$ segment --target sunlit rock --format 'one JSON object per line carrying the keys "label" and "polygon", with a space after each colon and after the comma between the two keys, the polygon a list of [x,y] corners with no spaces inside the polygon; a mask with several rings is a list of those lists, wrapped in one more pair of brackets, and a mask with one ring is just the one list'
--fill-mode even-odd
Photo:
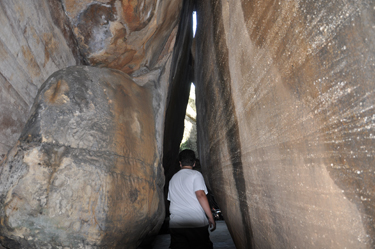
{"label": "sunlit rock", "polygon": [[148,234],[157,232],[164,217],[164,208],[162,188],[164,183],[156,141],[154,113],[152,106],[152,95],[150,90],[136,85],[129,76],[120,71],[108,69],[101,69],[81,66],[64,69],[52,75],[41,88],[36,98],[31,115],[16,146],[11,150],[0,169],[0,243],[9,248],[106,248],[135,248]]}
{"label": "sunlit rock", "polygon": [[[180,150],[187,149],[191,149],[195,151],[197,151],[197,140],[196,119],[196,114],[195,93],[195,88],[193,84],[192,83],[190,90],[189,98],[186,110],[185,118],[184,123],[184,133],[181,141]],[[196,156],[199,157],[199,155]]]}

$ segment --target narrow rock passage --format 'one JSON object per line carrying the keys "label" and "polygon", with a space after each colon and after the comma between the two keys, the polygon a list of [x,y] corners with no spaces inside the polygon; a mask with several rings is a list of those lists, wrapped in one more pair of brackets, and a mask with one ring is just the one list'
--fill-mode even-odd
{"label": "narrow rock passage", "polygon": [[[156,234],[168,209],[167,194],[169,180],[179,169],[177,158],[184,127],[184,119],[191,81],[195,83],[197,148],[193,148],[199,156],[206,185],[212,192],[225,218],[226,224],[238,249],[321,248],[352,248],[375,249],[375,0],[350,1],[304,0],[273,1],[183,0],[68,0],[60,1],[38,0],[7,0],[0,3],[0,249],[79,248],[134,249],[141,243],[147,244]],[[191,14],[195,10],[197,17],[196,34],[193,39]],[[214,241],[225,238],[217,229],[212,235]],[[231,248],[222,245],[220,240],[215,243],[215,248]],[[63,78],[60,70],[68,70]]]}

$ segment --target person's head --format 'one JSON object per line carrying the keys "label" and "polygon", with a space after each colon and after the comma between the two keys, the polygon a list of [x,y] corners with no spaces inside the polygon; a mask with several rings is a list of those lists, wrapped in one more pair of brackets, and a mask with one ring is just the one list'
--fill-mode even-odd
{"label": "person's head", "polygon": [[190,166],[194,167],[195,166],[195,162],[196,160],[194,151],[189,149],[185,149],[179,153],[179,161],[182,167],[183,166]]}

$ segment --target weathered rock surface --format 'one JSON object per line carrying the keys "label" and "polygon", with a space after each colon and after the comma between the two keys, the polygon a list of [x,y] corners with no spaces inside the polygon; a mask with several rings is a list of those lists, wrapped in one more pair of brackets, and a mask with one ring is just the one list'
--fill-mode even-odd
{"label": "weathered rock surface", "polygon": [[[160,156],[163,151],[164,124],[168,97],[171,91],[171,86],[179,83],[178,67],[172,63],[172,56],[175,63],[179,61],[179,51],[173,52],[183,0],[171,1],[68,1],[1,1],[0,30],[0,53],[2,60],[0,64],[0,162],[10,148],[14,146],[28,118],[31,106],[40,86],[53,72],[71,65],[82,64],[92,64],[101,67],[110,67],[132,73],[132,79],[140,86],[146,87],[149,91],[150,107],[152,111],[149,122],[154,124],[155,153],[150,170],[157,168],[156,175],[147,175],[144,179],[152,184],[156,181],[159,187],[164,183],[164,175],[160,172],[161,166]],[[104,244],[111,240],[116,244],[119,239],[104,235],[100,239],[87,231],[97,232],[96,222],[91,222],[91,229],[88,221],[95,220],[95,212],[91,211],[91,219],[87,213],[84,218],[85,229],[68,235],[75,234],[80,238],[86,238],[87,244],[96,245]],[[150,210],[149,218],[136,218],[142,223],[126,239],[135,243],[149,232],[147,219],[152,227],[159,220],[159,216],[155,218]],[[72,134],[67,134],[72,131],[65,127],[58,135],[64,138],[68,147],[62,151],[67,155],[74,154],[69,146],[81,146],[97,139],[112,139],[106,133],[96,138],[96,135],[85,137],[74,145],[70,145]],[[76,120],[74,133],[81,134],[92,131],[91,123],[84,120]],[[23,175],[3,169],[0,177],[9,185],[1,191],[11,191],[9,177],[19,178]],[[123,153],[145,165],[151,160],[148,153],[135,156],[128,151]],[[27,153],[23,135],[16,148],[12,152],[20,150],[19,155]],[[148,201],[155,207],[163,204],[162,200],[155,201],[154,193],[155,189],[149,192]],[[18,235],[10,234],[7,227],[0,235],[3,241],[9,236],[14,240]],[[75,206],[83,205],[88,200],[82,194],[76,200]],[[103,216],[106,212],[117,208],[118,203],[109,203],[106,211],[100,211]],[[38,154],[49,153],[52,149],[41,145]],[[129,188],[120,193],[120,199],[132,193],[133,189]],[[44,164],[53,165],[55,159],[51,157],[43,158]],[[19,209],[28,210],[28,201],[19,202]],[[38,229],[30,227],[28,231],[31,241]],[[49,121],[45,118],[45,128],[55,125],[53,119]],[[11,220],[12,224],[22,216],[20,210]],[[127,136],[126,142],[140,138],[135,135]],[[112,216],[126,215],[127,210],[123,209]],[[33,180],[33,185],[40,180],[43,189],[45,178]],[[148,206],[143,204],[136,207],[141,209],[141,215]],[[98,129],[111,129],[109,125],[102,124]],[[9,153],[5,168],[13,157]],[[141,232],[136,230],[144,224],[147,226]],[[115,172],[127,175],[129,170],[123,172],[119,169]],[[77,186],[88,182],[85,177]],[[39,242],[46,246],[51,243],[46,238],[45,243]],[[63,92],[65,87],[64,83],[59,83]],[[121,227],[117,234],[122,235]],[[72,225],[63,225],[64,229]],[[4,224],[9,221],[4,217]],[[45,195],[42,190],[39,194]],[[85,158],[82,153],[80,158]]]}
{"label": "weathered rock surface", "polygon": [[91,65],[113,68],[121,70],[127,73],[131,73],[140,70],[136,75],[148,73],[153,70],[156,65],[165,59],[165,52],[168,50],[176,35],[175,27],[178,23],[183,0],[169,0],[165,1],[155,0],[118,0],[112,1],[102,0],[98,1],[88,0],[64,0],[62,3],[71,23],[74,28],[74,33],[79,45],[80,50]]}
{"label": "weathered rock surface", "polygon": [[135,248],[142,239],[159,228],[164,217],[163,193],[162,189],[164,181],[156,142],[154,112],[152,105],[153,97],[149,89],[138,86],[125,73],[115,70],[94,68],[81,66],[67,68],[52,75],[44,84],[38,94],[29,119],[16,146],[9,153],[0,169],[0,243],[9,248],[97,248]]}
{"label": "weathered rock surface", "polygon": [[163,132],[167,101],[171,93],[170,86],[176,84],[170,73],[176,71],[171,67],[176,67],[172,62],[172,55],[178,58],[181,51],[174,50],[183,1],[179,0],[117,0],[111,1],[101,0],[97,1],[89,0],[63,0],[61,4],[70,22],[80,52],[89,65],[117,69],[129,74],[137,84],[142,86],[146,85],[152,89],[158,145],[158,150],[161,154],[162,148]]}
{"label": "weathered rock surface", "polygon": [[80,64],[81,60],[72,32],[69,27],[69,23],[58,1],[38,0],[39,1],[29,0],[18,1],[14,0],[0,1],[0,161],[7,152],[17,141],[29,115],[29,111],[39,88],[44,81],[54,72],[65,67]]}
{"label": "weathered rock surface", "polygon": [[[9,0],[0,3],[0,102],[0,160],[16,142],[26,121],[33,101],[40,86],[51,74],[60,69],[74,65],[85,64],[118,69],[130,74],[139,85],[154,84],[154,100],[158,99],[154,105],[159,105],[157,119],[157,125],[164,124],[165,105],[168,93],[170,64],[175,41],[182,4],[182,0],[158,1],[154,0],[140,1],[136,0],[122,1],[110,1],[74,0],[54,1],[40,0],[36,1],[28,0],[19,1]],[[161,125],[159,131],[164,130]]]}
{"label": "weathered rock surface", "polygon": [[[89,248],[133,248],[145,237],[159,227],[164,211],[161,190],[164,179],[159,161],[164,148],[163,162],[167,180],[176,170],[174,165],[180,141],[193,64],[189,49],[192,42],[190,17],[193,1],[160,1],[115,0],[13,1],[0,1],[0,155],[5,154],[18,139],[40,85],[51,73],[68,66],[84,63],[117,69],[130,74],[138,85],[120,71],[84,67],[70,68],[53,75],[42,88],[36,100],[31,117],[21,137],[0,168],[0,242],[10,248],[84,247]],[[231,1],[197,1],[198,25],[194,58],[197,90],[199,154],[207,181],[223,211],[237,248],[375,248],[375,214],[374,127],[375,3],[369,0],[357,1]],[[180,13],[183,20],[177,29]]]}
{"label": "weathered rock surface", "polygon": [[207,174],[209,183],[223,212],[237,248],[375,248],[375,173],[374,169],[375,99],[374,91],[375,65],[375,1],[361,1],[229,1],[213,0],[209,1],[197,1],[198,24],[196,38],[197,45],[195,66],[197,91],[198,135],[203,172]]}

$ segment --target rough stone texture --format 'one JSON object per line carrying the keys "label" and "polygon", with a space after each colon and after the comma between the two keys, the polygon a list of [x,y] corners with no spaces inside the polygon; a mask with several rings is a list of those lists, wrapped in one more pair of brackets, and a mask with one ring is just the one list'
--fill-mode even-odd
{"label": "rough stone texture", "polygon": [[163,192],[164,177],[157,148],[154,111],[152,107],[153,97],[150,89],[136,85],[129,76],[120,71],[79,66],[67,68],[52,75],[41,87],[32,110],[32,114],[25,127],[17,144],[9,153],[0,169],[0,243],[9,248],[66,248],[136,248],[144,237],[158,230],[164,217]]}
{"label": "rough stone texture", "polygon": [[[116,0],[112,1],[102,0],[98,1],[88,0],[64,0],[62,3],[74,29],[74,33],[78,41],[80,50],[87,60],[93,65],[118,69],[130,74],[138,70],[137,75],[148,73],[153,70],[156,64],[165,57],[163,50],[168,49],[171,42],[175,36],[177,32],[172,32],[178,22],[183,0]],[[169,39],[172,33],[172,39]]]}
{"label": "rough stone texture", "polygon": [[[28,0],[17,1],[11,0],[0,2],[0,54],[1,58],[0,67],[0,161],[17,140],[28,116],[34,98],[40,86],[53,72],[71,65],[86,64],[117,69],[130,73],[134,80],[140,85],[150,84],[154,89],[154,106],[157,113],[156,118],[158,136],[162,139],[166,100],[168,94],[171,60],[183,0],[158,1],[154,0],[141,1],[135,0],[110,1],[74,0],[51,1],[43,0],[34,1]],[[160,151],[163,144],[158,144]]]}
{"label": "rough stone texture", "polygon": [[34,0],[9,0],[5,1],[0,1],[0,162],[9,149],[15,144],[29,115],[29,111],[39,88],[44,81],[54,72],[65,67],[82,63],[80,57],[66,18],[58,1]]}
{"label": "rough stone texture", "polygon": [[375,228],[374,224],[375,212],[374,130],[375,124],[374,96],[375,60],[375,2],[370,0],[358,1],[309,1],[305,0],[277,1],[229,1],[197,1],[198,24],[196,38],[195,71],[197,87],[198,136],[203,170],[221,208],[237,248],[374,248]]}
{"label": "rough stone texture", "polygon": [[[172,86],[179,83],[178,66],[171,63],[174,57],[174,64],[180,60],[179,45],[174,49],[182,5],[182,0],[166,1],[62,1],[11,1],[0,2],[0,22],[0,54],[3,59],[0,63],[0,107],[0,162],[10,148],[14,146],[27,119],[30,108],[41,84],[55,71],[70,65],[83,64],[90,64],[102,67],[110,67],[132,73],[132,78],[138,85],[149,89],[152,121],[154,125],[154,137],[156,142],[152,167],[145,171],[157,168],[157,174],[145,176],[151,184],[156,180],[159,187],[164,183],[164,176],[161,170],[161,155],[163,151],[164,125],[167,102]],[[96,223],[91,222],[95,217],[95,212],[91,209],[92,217],[87,214],[84,219],[86,228],[82,228],[82,233],[73,233],[72,241],[81,236],[88,243],[108,244],[110,239],[114,243],[120,239],[101,234],[100,242],[92,233],[96,233]],[[142,224],[137,224],[132,234],[128,238],[132,247],[148,234],[157,232],[149,231],[147,223],[153,226],[155,217],[149,216],[146,220],[139,219]],[[89,132],[92,128],[90,123],[76,120],[77,132]],[[153,206],[162,209],[163,200],[156,201],[153,195],[155,189],[148,191],[148,200]],[[119,199],[132,194],[132,188],[128,188],[119,193]],[[78,145],[86,144],[98,138],[94,136],[83,139]],[[110,209],[117,209],[116,204],[109,203],[108,210],[100,211],[103,216]],[[72,136],[67,128],[59,132],[62,137]],[[85,205],[86,196],[82,195],[76,205]],[[13,149],[4,165],[0,167],[7,167],[10,158],[16,149]],[[7,240],[8,232],[0,233],[1,240]],[[49,157],[42,162],[53,164],[54,158]],[[28,211],[27,204],[19,203],[21,209]],[[3,179],[8,179],[10,171],[0,175]],[[136,158],[140,163],[148,158],[142,158],[143,154]],[[123,209],[116,216],[126,215],[127,210]],[[62,155],[70,155],[71,150],[65,149]],[[134,158],[130,151],[123,151],[127,156]],[[44,191],[35,194],[41,196],[36,199],[44,198]],[[139,205],[142,214],[147,205]],[[87,178],[76,185],[87,183]],[[30,228],[30,234],[39,232]],[[66,85],[60,82],[63,92]],[[42,176],[40,180],[42,185],[45,180]],[[47,149],[41,148],[41,155]],[[143,230],[136,230],[146,224]],[[120,228],[118,234],[125,234]],[[45,239],[45,246],[51,243]],[[127,142],[134,138],[129,135]],[[93,227],[89,229],[89,219]],[[47,125],[54,125],[53,120]],[[103,124],[102,128],[110,129]],[[25,145],[18,143],[23,149]],[[105,134],[99,139],[105,139]],[[21,176],[14,173],[16,178]],[[86,155],[81,154],[82,159]],[[91,154],[87,160],[91,160]],[[62,230],[66,228],[64,223]]]}

